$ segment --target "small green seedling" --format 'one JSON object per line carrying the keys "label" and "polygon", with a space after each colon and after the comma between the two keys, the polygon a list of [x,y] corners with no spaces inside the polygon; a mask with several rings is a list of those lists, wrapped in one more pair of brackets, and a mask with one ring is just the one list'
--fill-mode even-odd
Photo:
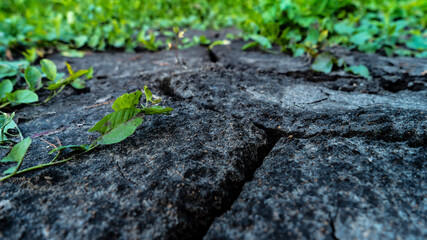
{"label": "small green seedling", "polygon": [[141,102],[142,109],[137,107],[142,94],[139,90],[130,94],[126,93],[116,99],[112,106],[114,112],[106,116],[88,131],[94,132],[98,132],[102,135],[94,142],[101,144],[111,144],[119,142],[125,139],[129,136],[133,134],[136,129],[143,121],[143,115],[166,114],[170,113],[173,109],[169,107],[158,106],[157,104],[160,103],[161,99],[154,100],[151,92],[145,85],[144,90],[146,101],[144,106]]}
{"label": "small green seedling", "polygon": [[[39,102],[39,98],[36,91],[43,87],[42,74],[43,73],[48,80],[47,85],[47,89],[52,91],[50,95],[43,103],[47,102],[57,95],[69,84],[76,89],[81,89],[85,88],[85,79],[91,79],[93,76],[93,69],[81,70],[75,72],[70,65],[66,63],[69,73],[69,77],[65,78],[62,78],[63,74],[58,74],[56,65],[51,61],[47,59],[44,59],[40,62],[42,73],[36,67],[27,66],[23,76],[29,89],[24,89],[14,90],[15,81],[7,79],[0,81],[0,109],[8,106],[9,105],[14,106],[22,104],[27,104]],[[17,62],[15,65],[8,64],[4,64],[5,72],[4,76],[16,76],[19,72],[20,66]]]}
{"label": "small green seedling", "polygon": [[74,89],[82,89],[86,87],[84,78],[79,78],[85,76],[86,79],[91,79],[93,75],[93,70],[92,68],[80,70],[76,72],[72,69],[71,65],[66,62],[67,69],[70,75],[66,78],[58,78],[57,73],[56,65],[51,61],[47,59],[44,59],[41,61],[42,69],[50,81],[48,85],[47,89],[52,91],[51,95],[43,102],[46,103],[61,92],[67,85],[71,85]]}
{"label": "small green seedling", "polygon": [[343,66],[344,71],[350,72],[350,73],[361,76],[367,79],[371,79],[370,73],[368,68],[366,66],[362,65],[357,65],[347,66],[347,64],[342,58],[338,59],[334,56],[328,52],[324,52],[324,53],[317,54],[313,63],[311,66],[311,69],[318,72],[322,72],[327,74],[331,73],[332,70],[334,65],[340,68],[342,68]]}
{"label": "small green seedling", "polygon": [[[109,114],[102,119],[89,130],[91,132],[97,132],[102,135],[88,146],[88,144],[63,146],[57,147],[49,152],[49,154],[56,153],[56,156],[49,162],[20,170],[25,155],[31,143],[31,138],[26,138],[14,146],[8,155],[0,161],[5,163],[16,162],[15,166],[9,168],[2,173],[6,176],[0,178],[0,182],[18,174],[66,162],[73,158],[60,159],[62,151],[69,149],[74,152],[87,152],[101,145],[113,144],[122,141],[133,134],[138,126],[143,122],[144,115],[163,114],[169,114],[173,109],[169,107],[157,106],[161,102],[161,98],[154,99],[150,90],[145,85],[144,89],[145,99],[145,104],[139,102],[142,95],[142,91],[137,91],[133,93],[126,93],[116,99],[112,106],[114,112]],[[6,115],[2,123],[0,117],[0,123],[2,127],[2,133],[15,126],[12,120],[13,114],[6,119]],[[139,104],[142,108],[137,108]],[[54,77],[54,74],[49,77]]]}

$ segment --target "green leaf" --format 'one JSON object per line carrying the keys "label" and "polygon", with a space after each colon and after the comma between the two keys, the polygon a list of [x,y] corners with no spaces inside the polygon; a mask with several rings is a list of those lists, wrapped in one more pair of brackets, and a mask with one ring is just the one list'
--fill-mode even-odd
{"label": "green leaf", "polygon": [[258,42],[252,41],[254,42],[250,42],[246,44],[243,46],[242,46],[241,50],[244,51],[251,48],[257,47],[259,44]]}
{"label": "green leaf", "polygon": [[203,35],[202,34],[199,38],[199,43],[205,45],[209,45],[211,42],[211,40],[210,40]]}
{"label": "green leaf", "polygon": [[75,37],[74,39],[76,47],[77,48],[83,47],[86,43],[88,41],[88,37],[84,35],[80,35],[82,36]]}
{"label": "green leaf", "polygon": [[0,84],[0,100],[4,98],[4,96],[5,98],[7,93],[11,93],[13,90],[13,83],[9,80],[3,80]]}
{"label": "green leaf", "polygon": [[213,48],[214,47],[218,45],[229,45],[230,43],[230,41],[228,40],[218,40],[213,42],[209,45],[208,49],[212,50]]}
{"label": "green leaf", "polygon": [[76,79],[70,83],[73,88],[78,89],[84,89],[86,87],[85,82],[85,81],[79,78]]}
{"label": "green leaf", "polygon": [[362,45],[370,39],[372,38],[372,35],[368,32],[361,32],[352,36],[350,39],[351,42],[357,45]]}
{"label": "green leaf", "polygon": [[65,64],[69,73],[70,77],[71,76],[75,73],[74,72],[70,64],[66,62],[65,63]]}
{"label": "green leaf", "polygon": [[5,175],[7,175],[15,173],[17,167],[15,166],[9,168],[2,173]]}
{"label": "green leaf", "polygon": [[334,57],[331,54],[327,53],[322,53],[318,55],[315,60],[311,67],[312,70],[325,73],[327,74],[331,72],[333,67],[333,61]]}
{"label": "green leaf", "polygon": [[161,114],[167,114],[174,110],[173,109],[169,107],[155,106],[154,106],[147,108],[143,109],[143,111],[146,115]]}
{"label": "green leaf", "polygon": [[144,86],[144,89],[146,100],[151,102],[152,100],[152,94],[150,90],[149,90],[147,86]]}
{"label": "green leaf", "polygon": [[316,44],[318,42],[320,34],[319,30],[318,30],[314,28],[309,28],[306,39],[303,41],[309,44]]}
{"label": "green leaf", "polygon": [[0,63],[0,79],[6,77],[11,77],[16,75],[17,74],[17,70],[9,65],[7,64]]}
{"label": "green leaf", "polygon": [[350,72],[354,74],[359,75],[368,79],[370,79],[371,78],[369,70],[366,66],[362,65],[358,65],[356,66],[351,66],[345,69],[348,72]]}
{"label": "green leaf", "polygon": [[31,144],[31,138],[27,137],[22,141],[15,145],[6,157],[1,160],[0,161],[1,162],[16,162],[17,164],[15,167],[7,169],[4,173],[5,174],[13,174],[17,172],[22,164],[23,160],[24,157],[28,149]]}
{"label": "green leaf", "polygon": [[57,68],[55,64],[50,60],[46,59],[42,59],[40,63],[42,67],[42,71],[45,73],[47,78],[52,81],[55,81],[57,74]]}
{"label": "green leaf", "polygon": [[0,130],[1,128],[0,137],[0,143],[1,143],[8,140],[6,134],[8,134],[8,130],[10,129],[14,129],[14,128],[18,129],[18,127],[14,121],[13,120],[15,113],[13,113],[10,115],[3,113],[4,114],[0,115]]}
{"label": "green leaf", "polygon": [[142,92],[138,90],[138,91],[135,92],[130,94],[128,93],[126,93],[117,98],[113,104],[112,107],[115,111],[118,111],[122,109],[131,108],[135,108],[136,106],[139,102],[142,95]]}
{"label": "green leaf", "polygon": [[406,44],[407,47],[416,50],[423,50],[427,49],[427,38],[425,38],[422,36],[415,36],[415,35],[411,37],[411,38]]}
{"label": "green leaf", "polygon": [[93,78],[93,67],[90,67],[88,70],[87,74],[86,72],[86,79],[88,79],[88,80]]}
{"label": "green leaf", "polygon": [[127,122],[120,125],[115,128],[104,135],[100,138],[99,142],[104,145],[117,143],[125,139],[134,133],[136,129],[143,121],[143,119],[139,117],[136,117]]}
{"label": "green leaf", "polygon": [[52,91],[57,89],[61,87],[70,83],[70,81],[65,79],[61,79],[63,80],[60,80],[55,83],[50,84],[46,89],[51,90],[52,90]]}
{"label": "green leaf", "polygon": [[36,48],[30,48],[23,52],[22,53],[27,61],[31,63],[32,63],[36,60],[38,55],[37,56]]}
{"label": "green leaf", "polygon": [[30,103],[37,102],[38,100],[38,95],[32,91],[28,90],[18,90],[12,93],[7,93],[6,96],[9,101],[14,105],[26,103]]}
{"label": "green leaf", "polygon": [[85,53],[84,51],[80,51],[72,49],[68,49],[70,50],[65,50],[61,51],[61,55],[66,56],[64,57],[80,58],[84,57]]}
{"label": "green leaf", "polygon": [[342,34],[351,34],[353,33],[355,29],[352,24],[349,24],[348,21],[343,21],[334,25],[334,29],[337,33]]}
{"label": "green leaf", "polygon": [[80,151],[84,152],[90,150],[90,145],[86,144],[81,144],[83,145],[73,145],[61,146],[51,150],[49,153],[50,154],[55,153],[53,152],[61,151],[65,149],[70,149],[74,151]]}
{"label": "green leaf", "polygon": [[102,134],[103,135],[112,130],[127,122],[132,119],[139,113],[143,110],[142,109],[134,108],[127,108],[125,109],[121,109],[112,113],[111,113],[106,116],[101,120],[93,127],[88,131],[93,132],[98,132]]}
{"label": "green leaf", "polygon": [[39,70],[37,68],[33,67],[28,67],[25,71],[25,73],[24,77],[31,91],[35,91],[38,86],[39,85],[40,85],[41,74]]}
{"label": "green leaf", "polygon": [[69,75],[68,80],[74,80],[88,73],[88,70],[80,70],[76,72],[72,72],[74,73]]}
{"label": "green leaf", "polygon": [[152,101],[153,104],[157,104],[161,102],[161,98],[157,98],[157,99]]}
{"label": "green leaf", "polygon": [[[272,45],[268,39],[268,38],[265,37],[260,35],[251,35],[250,38],[251,39],[256,42],[260,44],[263,49],[271,49],[272,47]],[[224,41],[226,41],[225,39]]]}

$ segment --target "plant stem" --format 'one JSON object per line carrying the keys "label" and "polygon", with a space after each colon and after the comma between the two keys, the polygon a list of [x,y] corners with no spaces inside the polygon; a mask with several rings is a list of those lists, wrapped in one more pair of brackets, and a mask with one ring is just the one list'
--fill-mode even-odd
{"label": "plant stem", "polygon": [[59,156],[61,152],[62,151],[58,151],[57,155],[52,159],[50,163],[56,162],[55,161]]}
{"label": "plant stem", "polygon": [[59,161],[55,162],[51,162],[34,166],[17,172],[13,174],[11,174],[2,178],[0,178],[0,181],[3,181],[13,176],[27,172],[38,169],[59,164],[64,163],[72,159],[72,157]]}
{"label": "plant stem", "polygon": [[88,152],[97,147],[101,145],[102,144],[96,144],[99,140],[101,138],[96,139],[91,145],[90,145],[88,150],[84,152]]}
{"label": "plant stem", "polygon": [[53,94],[48,97],[43,103],[47,103],[49,101],[57,95],[64,89],[66,85],[64,85],[60,87],[58,91],[53,91]]}
{"label": "plant stem", "polygon": [[9,105],[11,102],[7,102],[3,103],[1,106],[0,104],[0,109],[5,107]]}

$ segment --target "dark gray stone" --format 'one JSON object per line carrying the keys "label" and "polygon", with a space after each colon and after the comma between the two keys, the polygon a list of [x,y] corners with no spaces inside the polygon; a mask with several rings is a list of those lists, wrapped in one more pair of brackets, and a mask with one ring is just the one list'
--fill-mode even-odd
{"label": "dark gray stone", "polygon": [[[426,80],[419,70],[427,68],[425,61],[411,58],[385,58],[380,56],[336,51],[336,56],[349,54],[347,61],[356,64],[367,64],[374,78],[369,80],[341,71],[334,71],[330,76],[309,71],[309,59],[253,51],[240,52],[242,41],[226,46],[217,46],[210,52],[201,46],[178,52],[185,65],[176,64],[174,51],[132,53],[95,53],[80,59],[70,59],[56,55],[51,58],[65,71],[64,61],[71,62],[75,69],[94,67],[95,75],[83,92],[68,88],[48,104],[17,108],[17,120],[24,135],[33,137],[33,143],[24,161],[24,167],[48,161],[48,146],[41,138],[57,145],[57,137],[63,145],[89,143],[97,136],[86,131],[111,110],[111,101],[122,94],[148,86],[153,93],[162,97],[165,105],[175,108],[171,116],[149,116],[133,136],[118,144],[100,147],[90,153],[73,155],[74,159],[66,164],[20,175],[0,184],[0,238],[11,239],[166,239],[282,239],[290,238],[339,239],[426,239],[426,197],[427,91],[424,87]],[[413,68],[402,67],[394,74],[392,70],[402,62],[417,65]],[[375,65],[376,60],[394,63],[384,67]],[[211,32],[215,38],[221,39],[223,35]],[[8,152],[0,149],[2,157]],[[40,92],[42,99],[48,92]],[[188,34],[201,34],[196,31]]]}
{"label": "dark gray stone", "polygon": [[284,137],[275,146],[256,173],[252,181],[244,185],[242,193],[229,211],[215,221],[204,239],[425,239],[427,235],[427,222],[425,204],[427,181],[425,170],[427,166],[425,148],[414,148],[400,142],[390,143],[372,140],[362,137],[333,137],[320,135],[309,139]]}
{"label": "dark gray stone", "polygon": [[[200,238],[204,233],[217,212],[222,211],[237,195],[249,172],[254,171],[258,161],[258,149],[264,147],[266,139],[262,131],[246,120],[237,120],[209,110],[200,109],[189,103],[183,104],[168,102],[176,111],[170,116],[150,117],[132,137],[118,144],[100,147],[91,153],[77,155],[69,163],[18,176],[1,184],[0,232],[3,238],[22,239],[135,239]],[[65,145],[85,141],[87,136],[86,131],[94,122],[91,117],[81,128],[74,126],[55,134]],[[23,167],[50,159],[45,154],[47,144],[36,137]],[[58,128],[56,119],[47,117],[31,121],[32,125],[40,123],[40,127],[45,126],[43,122],[48,121],[54,128]],[[86,114],[75,109],[70,115],[74,115],[78,119]],[[22,130],[30,135],[36,132],[23,124]],[[56,144],[53,135],[43,137]]]}

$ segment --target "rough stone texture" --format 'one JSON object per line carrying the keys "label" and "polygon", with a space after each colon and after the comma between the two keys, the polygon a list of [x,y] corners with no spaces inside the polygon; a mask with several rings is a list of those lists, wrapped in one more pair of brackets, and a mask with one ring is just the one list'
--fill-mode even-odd
{"label": "rough stone texture", "polygon": [[[86,131],[111,110],[111,101],[122,94],[149,86],[153,93],[162,97],[165,105],[175,108],[171,116],[149,116],[133,136],[120,143],[101,147],[90,153],[73,155],[74,159],[68,163],[21,175],[0,184],[0,238],[11,239],[294,239],[427,239],[426,181],[427,111],[426,76],[421,74],[427,69],[426,59],[391,58],[333,49],[334,54],[352,64],[367,64],[373,77],[371,81],[336,69],[330,76],[309,70],[309,59],[253,51],[241,52],[242,41],[226,46],[216,46],[211,52],[201,46],[178,52],[185,65],[176,65],[174,52],[164,51],[153,53],[94,53],[81,59],[70,59],[56,55],[51,57],[64,72],[64,60],[69,62],[77,69],[94,66],[95,76],[83,91],[67,89],[47,105],[16,108],[18,123],[24,135],[34,137],[23,167],[48,161],[48,145],[41,138],[57,145],[56,137],[64,144],[88,143],[97,136]],[[212,32],[212,36],[219,39],[225,34]],[[0,149],[2,157],[8,152]]]}
{"label": "rough stone texture", "polygon": [[[14,239],[25,238],[89,239],[142,238],[148,239],[165,238],[200,238],[215,216],[223,207],[231,204],[230,199],[236,198],[248,172],[253,171],[259,160],[257,152],[266,142],[263,132],[246,120],[236,120],[214,112],[195,107],[190,104],[169,103],[178,110],[170,116],[151,118],[129,139],[119,144],[99,148],[93,153],[77,155],[70,163],[17,177],[2,184],[2,205],[0,222],[2,237]],[[71,127],[56,135],[65,145],[85,138],[78,135],[86,131],[94,122],[77,129]],[[36,137],[27,158],[27,164],[34,164],[34,159],[47,158],[43,153],[46,145]],[[30,134],[34,133],[24,125],[23,131]],[[78,119],[85,113],[72,112]],[[49,142],[56,143],[54,139],[48,137]],[[58,122],[54,119],[45,118],[51,122]]]}
{"label": "rough stone texture", "polygon": [[242,193],[229,211],[214,222],[205,239],[424,239],[427,235],[427,227],[425,207],[426,183],[425,171],[419,171],[426,168],[426,151],[421,148],[412,148],[401,142],[391,143],[370,140],[363,137],[342,137],[316,136],[308,139],[283,137],[257,171],[253,180],[244,186]]}

